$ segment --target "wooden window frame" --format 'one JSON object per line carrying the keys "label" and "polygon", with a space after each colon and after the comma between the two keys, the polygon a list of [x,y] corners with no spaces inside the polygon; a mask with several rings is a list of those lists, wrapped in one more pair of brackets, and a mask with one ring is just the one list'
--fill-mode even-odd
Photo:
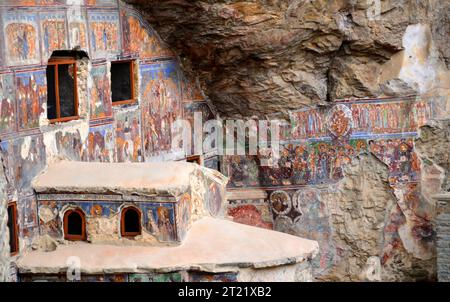
{"label": "wooden window frame", "polygon": [[[65,57],[53,57],[48,61],[48,66],[53,66],[54,70],[55,78],[55,95],[56,115],[57,117],[53,119],[49,119],[49,123],[65,122],[79,119],[78,108],[78,93],[77,66],[75,58]],[[74,85],[74,111],[75,111],[73,116],[65,117],[61,117],[60,106],[59,87],[59,83],[58,66],[60,65],[73,65]]]}
{"label": "wooden window frame", "polygon": [[[134,66],[134,61],[136,60],[120,60],[116,61],[112,61],[111,64],[112,65],[114,64],[129,63],[130,67],[130,74],[131,94],[131,99],[127,100],[118,101],[114,101],[112,98],[112,86],[111,89],[111,98],[112,106],[116,106],[133,104],[136,102],[135,89],[135,80],[134,71],[135,67]],[[112,78],[112,74],[111,72],[111,76]]]}
{"label": "wooden window frame", "polygon": [[[85,214],[81,209],[77,208],[75,209],[70,209],[65,212],[63,220],[64,220],[64,239],[71,241],[85,241],[87,237],[86,234],[86,221]],[[68,233],[68,218],[70,214],[75,212],[79,214],[81,216],[82,224],[82,234],[80,235],[73,235]]]}
{"label": "wooden window frame", "polygon": [[[18,254],[20,250],[19,241],[19,234],[17,208],[17,204],[15,201],[13,202],[8,203],[7,210],[7,216],[9,212],[8,210],[11,206],[13,210],[12,211],[13,215],[12,220],[12,224],[14,228],[13,234],[14,232],[14,238],[16,249],[15,251],[10,251],[10,255],[13,256],[17,255]],[[9,215],[8,218],[9,219],[10,219]]]}
{"label": "wooden window frame", "polygon": [[[132,206],[128,206],[128,207],[123,208],[121,212],[121,222],[120,220],[121,226],[121,236],[124,237],[134,237],[142,234],[142,226],[141,219],[142,215],[140,210],[136,207]],[[125,215],[128,210],[133,210],[137,212],[138,213],[139,225],[139,232],[126,232],[125,229]]]}
{"label": "wooden window frame", "polygon": [[194,155],[186,157],[186,162],[190,162],[192,163],[194,162],[201,166],[202,166],[203,161],[202,160],[201,156],[199,155]]}

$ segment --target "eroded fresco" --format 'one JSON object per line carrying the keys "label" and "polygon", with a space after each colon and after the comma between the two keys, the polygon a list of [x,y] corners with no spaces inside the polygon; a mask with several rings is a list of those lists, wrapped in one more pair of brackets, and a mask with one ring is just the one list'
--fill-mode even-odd
{"label": "eroded fresco", "polygon": [[116,150],[116,160],[119,162],[138,162],[142,161],[142,156],[140,126],[140,116],[138,110],[132,110],[130,111],[117,112],[115,116],[115,134],[116,144],[115,142]]}
{"label": "eroded fresco", "polygon": [[143,144],[144,155],[150,157],[171,149],[171,141],[172,136],[171,129],[172,124],[182,115],[180,93],[179,72],[178,65],[173,61],[167,61],[167,62],[144,65],[140,65],[141,83],[141,90],[142,98],[141,105],[143,125],[142,126]]}
{"label": "eroded fresco", "polygon": [[92,67],[91,71],[92,81],[92,86],[90,98],[90,119],[96,119],[103,118],[112,116],[111,87],[110,80],[108,76],[107,67],[106,63],[101,65],[97,65]]}
{"label": "eroded fresco", "polygon": [[119,17],[117,12],[110,12],[88,11],[88,21],[90,32],[90,48],[94,58],[107,57],[112,54],[118,53],[120,45]]}
{"label": "eroded fresco", "polygon": [[14,78],[12,73],[8,73],[4,74],[0,74],[0,134],[6,134],[11,133],[16,131],[16,116],[15,95]]}

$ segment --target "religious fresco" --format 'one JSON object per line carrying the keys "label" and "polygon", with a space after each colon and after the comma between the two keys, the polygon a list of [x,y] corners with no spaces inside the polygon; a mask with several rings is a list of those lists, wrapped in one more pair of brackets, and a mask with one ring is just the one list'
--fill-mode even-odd
{"label": "religious fresco", "polygon": [[359,153],[367,151],[367,141],[358,139],[335,145],[330,141],[321,141],[303,144],[297,143],[289,143],[281,145],[279,158],[276,165],[272,167],[266,166],[260,166],[258,156],[240,156],[236,155],[224,157],[224,173],[230,178],[228,188],[251,187],[266,187],[289,186],[308,185],[335,182],[343,178],[343,174],[342,169],[344,164],[350,163],[352,158]]}
{"label": "religious fresco", "polygon": [[273,228],[272,218],[269,215],[269,209],[268,205],[263,203],[264,204],[236,204],[238,205],[231,204],[228,208],[228,215],[231,216],[233,221],[239,223],[272,230]]}
{"label": "religious fresco", "polygon": [[402,99],[404,100],[384,100],[345,102],[341,103],[334,106],[328,111],[324,109],[309,109],[292,112],[290,117],[292,122],[292,139],[296,139],[317,138],[330,136],[335,138],[353,135],[353,137],[362,135],[366,137],[377,134],[387,134],[409,132],[414,132],[428,120],[437,114],[434,103],[428,100]]}
{"label": "religious fresco", "polygon": [[192,205],[191,198],[189,194],[190,193],[184,193],[177,202],[176,211],[176,221],[180,239],[183,239],[187,233],[187,232],[190,222],[192,215]]}
{"label": "religious fresco", "polygon": [[332,238],[333,231],[329,219],[330,214],[329,214],[325,203],[320,198],[320,191],[315,189],[305,188],[299,190],[292,194],[292,208],[299,216],[295,215],[294,224],[295,222],[296,235],[305,238],[318,241],[321,248],[319,252],[319,256],[315,258],[312,262],[316,274],[320,274],[330,268],[336,260],[336,250]]}
{"label": "religious fresco", "polygon": [[117,7],[117,0],[84,0],[85,5],[88,6],[104,6]]}
{"label": "religious fresco", "polygon": [[325,122],[324,110],[314,109],[305,109],[307,110],[302,110],[291,113],[290,117],[292,126],[292,139],[302,139],[314,137],[321,137],[326,136],[326,127]]}
{"label": "religious fresco", "polygon": [[0,136],[6,134],[11,133],[17,131],[16,122],[15,90],[14,83],[14,78],[12,73],[7,74],[0,74]]}
{"label": "religious fresco", "polygon": [[46,160],[44,140],[42,135],[31,135],[33,136],[19,137],[14,139],[2,141],[0,143],[1,150],[5,167],[5,175],[8,181],[8,187],[9,194],[13,194],[17,193],[21,196],[28,196],[34,193],[31,184],[32,179],[44,169]]}
{"label": "religious fresco", "polygon": [[38,209],[39,227],[40,234],[45,234],[51,237],[56,238],[62,238],[62,224],[61,218],[59,214],[60,210],[60,206],[58,202],[54,201],[39,201]]}
{"label": "religious fresco", "polygon": [[4,38],[5,43],[6,59],[7,65],[17,65],[38,64],[40,61],[40,57],[38,39],[38,17],[36,13],[24,12],[8,12],[3,14]]}
{"label": "religious fresco", "polygon": [[79,47],[80,49],[88,51],[88,44],[87,21],[86,16],[84,10],[77,10],[73,11],[68,11],[68,35],[69,39],[70,49],[75,49],[73,48]]}
{"label": "religious fresco", "polygon": [[41,13],[39,14],[41,27],[41,31],[42,39],[41,38],[42,45],[43,59],[45,60],[49,58],[54,50],[63,50],[68,49],[66,27],[66,15],[63,11],[61,12],[55,12]]}
{"label": "religious fresco", "polygon": [[101,65],[93,66],[91,70],[92,81],[92,85],[90,97],[90,119],[96,119],[103,118],[112,116],[111,88],[110,80],[108,76],[107,65]]}
{"label": "religious fresco", "polygon": [[174,241],[179,240],[176,229],[175,214],[174,205],[170,203],[147,203],[140,206],[143,213],[144,227],[159,240],[163,242]]}
{"label": "religious fresco", "polygon": [[166,47],[155,31],[143,20],[139,13],[135,12],[132,10],[125,9],[121,11],[122,16],[123,38],[123,51],[126,53],[138,53],[141,58],[145,59],[167,57],[174,56],[174,53]]}
{"label": "religious fresco", "polygon": [[178,64],[174,61],[166,62],[140,66],[141,82],[141,91],[142,97],[141,101],[143,146],[145,158],[161,154],[163,152],[170,151],[171,147],[172,137],[171,126],[182,115],[180,95],[180,87],[178,74],[179,70]]}
{"label": "religious fresco", "polygon": [[20,224],[19,222],[20,228],[21,238],[28,241],[30,245],[32,240],[38,233],[38,226],[37,203],[36,198],[33,194],[30,196],[22,197],[18,204],[19,209],[18,209]]}
{"label": "religious fresco", "polygon": [[220,185],[214,182],[212,182],[209,186],[207,191],[206,202],[206,209],[208,210],[209,214],[213,216],[217,216],[220,212],[222,208],[222,203],[224,191],[223,193]]}
{"label": "religious fresco", "polygon": [[414,151],[412,138],[405,138],[403,139],[398,139],[376,140],[370,142],[370,151],[386,164],[389,168],[390,173],[389,180],[392,185],[405,182],[416,182],[420,180],[420,161],[417,155]]}
{"label": "religious fresco", "polygon": [[90,33],[89,39],[90,41],[90,49],[94,58],[98,58],[104,56],[108,57],[110,55],[118,53],[120,50],[119,16],[117,12],[110,12],[88,11],[88,18]]}
{"label": "religious fresco", "polygon": [[46,71],[44,70],[40,70],[36,71],[22,72],[16,74],[16,96],[18,115],[18,122],[19,130],[27,130],[39,127],[39,120],[40,116],[43,112],[43,105],[47,100]]}
{"label": "religious fresco", "polygon": [[129,111],[117,112],[115,115],[115,136],[116,144],[115,142],[116,152],[116,162],[139,162],[143,161],[142,155],[141,142],[139,112],[138,110]]}
{"label": "religious fresco", "polygon": [[87,155],[89,161],[106,162],[112,162],[114,158],[114,128],[112,124],[106,124],[90,128],[87,141],[87,147],[88,157]]}
{"label": "religious fresco", "polygon": [[182,95],[182,100],[185,101],[204,101],[204,97],[199,86],[199,85],[194,79],[183,76],[182,79],[181,83]]}

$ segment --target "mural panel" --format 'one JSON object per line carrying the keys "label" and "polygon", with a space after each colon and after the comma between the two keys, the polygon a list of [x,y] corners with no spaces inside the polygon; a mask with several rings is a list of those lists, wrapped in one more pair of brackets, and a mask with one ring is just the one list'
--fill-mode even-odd
{"label": "mural panel", "polygon": [[44,60],[47,60],[51,55],[54,50],[63,50],[68,49],[67,37],[66,28],[66,17],[65,12],[59,12],[39,13],[41,28],[41,32],[42,38],[41,38],[43,57]]}
{"label": "mural panel", "polygon": [[71,11],[69,9],[68,16],[68,23],[69,39],[70,49],[74,49],[74,48],[78,47],[83,50],[88,51],[88,38],[87,27],[86,10],[82,9]]}
{"label": "mural panel", "polygon": [[152,58],[173,57],[174,53],[165,45],[148,23],[143,20],[139,13],[131,10],[124,10],[120,13],[122,14],[123,38],[123,49],[125,53],[138,53],[140,58],[147,59]]}
{"label": "mural panel", "polygon": [[88,146],[87,148],[88,152],[88,161],[105,162],[112,162],[114,158],[114,128],[112,124],[99,125],[101,126],[91,127],[89,130],[88,138],[87,142]]}
{"label": "mural panel", "polygon": [[178,240],[175,222],[175,212],[173,204],[163,203],[152,203],[150,204],[143,204],[141,207],[143,214],[144,221],[144,225],[147,231],[156,236],[160,241],[165,242],[170,241],[174,241]]}
{"label": "mural panel", "polygon": [[16,74],[16,95],[18,114],[18,124],[19,130],[27,130],[37,128],[39,127],[39,118],[43,111],[43,105],[47,100],[46,71],[44,70],[40,70],[36,71],[22,72]]}
{"label": "mural panel", "polygon": [[169,62],[159,63],[148,65],[141,65],[140,69],[141,77],[142,109],[142,131],[144,148],[144,154],[146,158],[166,152],[170,150],[172,138],[171,127],[175,120],[181,117],[182,113],[181,109],[180,88],[178,73],[178,65],[174,60]]}
{"label": "mural panel", "polygon": [[108,69],[106,65],[98,65],[92,67],[91,71],[92,81],[92,85],[90,99],[90,118],[93,119],[103,118],[112,116],[111,88],[110,81],[108,75]]}
{"label": "mural panel", "polygon": [[116,160],[119,162],[140,162],[144,159],[142,157],[140,129],[139,112],[137,109],[132,111],[123,111],[115,113],[115,129],[116,137],[115,135],[116,145]]}
{"label": "mural panel", "polygon": [[16,120],[16,104],[15,95],[14,78],[12,73],[8,74],[0,74],[0,135],[11,133],[17,131]]}
{"label": "mural panel", "polygon": [[88,11],[88,18],[90,33],[90,47],[93,58],[107,57],[120,51],[120,46],[119,17],[118,13],[113,11],[109,12]]}
{"label": "mural panel", "polygon": [[8,12],[3,14],[4,37],[6,52],[6,60],[9,66],[36,64],[40,63],[40,57],[38,39],[38,17],[36,13],[20,11],[15,12]]}

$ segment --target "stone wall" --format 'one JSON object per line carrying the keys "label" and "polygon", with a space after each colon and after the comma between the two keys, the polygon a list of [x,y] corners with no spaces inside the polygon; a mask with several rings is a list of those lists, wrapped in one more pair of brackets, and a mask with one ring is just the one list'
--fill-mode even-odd
{"label": "stone wall", "polygon": [[437,201],[437,215],[436,219],[437,243],[437,269],[438,281],[443,282],[450,282],[450,194],[442,194],[435,197]]}
{"label": "stone wall", "polygon": [[6,194],[6,180],[4,172],[2,157],[0,155],[0,163],[2,163],[0,167],[0,282],[9,280],[10,257],[9,240],[9,233],[7,225],[8,218],[7,211],[8,200]]}

